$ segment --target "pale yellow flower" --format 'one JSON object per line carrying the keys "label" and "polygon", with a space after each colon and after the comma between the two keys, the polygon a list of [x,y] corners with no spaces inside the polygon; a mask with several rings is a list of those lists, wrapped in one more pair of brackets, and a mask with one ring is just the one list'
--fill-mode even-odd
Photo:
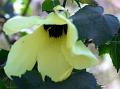
{"label": "pale yellow flower", "polygon": [[58,6],[54,8],[54,12],[50,13],[45,19],[41,19],[37,16],[25,17],[16,17],[12,18],[6,22],[4,26],[4,30],[6,34],[10,35],[19,31],[23,29],[32,27],[36,27],[36,31],[31,34],[25,36],[16,41],[12,47],[9,53],[7,62],[5,68],[4,66],[5,72],[11,79],[11,76],[17,76],[21,77],[21,75],[28,71],[32,70],[36,62],[37,62],[38,66],[38,70],[41,74],[43,78],[46,76],[50,77],[52,80],[56,82],[64,80],[69,77],[73,69],[79,69],[79,70],[83,69],[96,65],[97,60],[96,59],[96,58],[86,46],[80,41],[78,41],[78,33],[76,27],[70,21],[66,16],[67,16],[66,11],[63,7],[59,6]]}

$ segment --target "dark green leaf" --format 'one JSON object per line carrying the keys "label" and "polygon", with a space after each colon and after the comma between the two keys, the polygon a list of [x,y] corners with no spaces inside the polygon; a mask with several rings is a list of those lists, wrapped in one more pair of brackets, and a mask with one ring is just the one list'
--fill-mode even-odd
{"label": "dark green leaf", "polygon": [[103,89],[101,85],[97,85],[97,89]]}
{"label": "dark green leaf", "polygon": [[4,58],[8,58],[7,57],[9,51],[5,50],[1,49],[3,50],[0,50],[0,59]]}
{"label": "dark green leaf", "polygon": [[60,4],[59,0],[45,0],[42,5],[42,10],[45,11],[49,12],[53,11],[53,8],[58,5],[60,5]]}
{"label": "dark green leaf", "polygon": [[3,68],[0,68],[0,79],[4,79],[2,78],[6,77],[5,73]]}
{"label": "dark green leaf", "polygon": [[29,33],[23,32],[18,32],[20,33],[20,37],[22,37],[28,34]]}
{"label": "dark green leaf", "polygon": [[[8,51],[4,50],[0,50],[0,78],[4,78],[5,76],[4,69],[3,68],[7,59]],[[0,89],[1,89],[1,88],[0,87]]]}
{"label": "dark green leaf", "polygon": [[4,64],[7,59],[8,53],[8,51],[4,50],[0,50],[0,65]]}
{"label": "dark green leaf", "polygon": [[0,89],[7,89],[4,83],[0,80]]}
{"label": "dark green leaf", "polygon": [[103,44],[105,45],[100,45],[98,49],[99,51],[99,55],[103,55],[103,54],[111,52],[110,51],[110,44]]}
{"label": "dark green leaf", "polygon": [[79,39],[84,40],[89,39],[93,39],[93,42],[97,45],[101,45],[107,42],[108,41],[110,41],[116,33],[117,33],[120,26],[118,19],[114,16],[109,14],[103,14],[103,8],[99,6],[95,7],[88,5],[86,6],[75,13],[71,18],[73,21],[73,22],[78,30],[79,38]]}
{"label": "dark green leaf", "polygon": [[110,51],[110,55],[112,59],[113,64],[117,70],[118,72],[120,68],[120,35],[116,35],[111,42]]}
{"label": "dark green leaf", "polygon": [[81,71],[73,72],[72,74],[68,79],[61,82],[56,83],[52,81],[51,80],[50,78],[46,77],[45,81],[43,81],[39,73],[35,71],[30,71],[32,72],[27,72],[26,74],[21,77],[23,78],[13,77],[13,80],[16,84],[18,88],[19,89],[96,89],[97,86],[96,81],[96,80],[93,75],[87,72],[83,71],[79,72]]}

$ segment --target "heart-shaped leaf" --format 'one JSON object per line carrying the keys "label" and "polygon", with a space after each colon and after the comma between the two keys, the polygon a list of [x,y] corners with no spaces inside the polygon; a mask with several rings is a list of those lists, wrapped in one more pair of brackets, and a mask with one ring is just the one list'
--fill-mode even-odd
{"label": "heart-shaped leaf", "polygon": [[89,73],[84,71],[80,71],[74,72],[72,74],[68,79],[61,82],[56,83],[52,81],[51,80],[50,78],[46,77],[45,81],[43,81],[39,73],[35,71],[30,71],[32,72],[27,72],[26,74],[21,77],[23,78],[13,77],[13,81],[14,81],[18,88],[19,89],[96,89],[97,86],[96,81],[96,80],[93,75]]}
{"label": "heart-shaped leaf", "polygon": [[100,45],[106,43],[106,42],[111,40],[116,33],[117,35],[118,30],[120,26],[118,19],[114,16],[109,14],[103,14],[103,8],[99,6],[95,7],[88,5],[84,7],[78,11],[72,16],[71,15],[71,20],[72,18],[73,22],[78,30],[79,38],[79,39],[84,40],[89,39],[93,39],[93,41],[96,45]]}

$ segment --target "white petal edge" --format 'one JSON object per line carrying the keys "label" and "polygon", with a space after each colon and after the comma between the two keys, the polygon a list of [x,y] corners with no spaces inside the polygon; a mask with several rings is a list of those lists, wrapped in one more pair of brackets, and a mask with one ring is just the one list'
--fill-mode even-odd
{"label": "white petal edge", "polygon": [[74,67],[75,69],[79,69],[79,70],[88,68],[96,65],[98,61],[97,60],[97,59],[93,53],[81,42],[83,41],[77,41],[75,45],[74,44],[73,48],[69,49],[63,49],[63,52],[66,58],[66,61],[68,61],[70,65]]}
{"label": "white petal edge", "polygon": [[20,31],[23,29],[30,28],[36,25],[38,25],[39,22],[39,25],[43,23],[42,22],[39,16],[34,16],[26,17],[20,16],[16,16],[10,19],[4,24],[3,28],[4,32],[8,35],[11,35]]}

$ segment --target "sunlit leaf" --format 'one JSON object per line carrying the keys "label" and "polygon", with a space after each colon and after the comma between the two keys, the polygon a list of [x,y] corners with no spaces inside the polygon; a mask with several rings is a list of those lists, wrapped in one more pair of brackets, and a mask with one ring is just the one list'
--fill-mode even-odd
{"label": "sunlit leaf", "polygon": [[58,5],[60,5],[60,4],[59,0],[45,0],[42,5],[42,10],[44,11],[48,11],[49,12],[53,11],[53,8]]}
{"label": "sunlit leaf", "polygon": [[98,4],[95,0],[78,0],[81,2],[79,3],[85,4],[89,4],[95,6],[99,5]]}
{"label": "sunlit leaf", "polygon": [[15,0],[9,0],[14,3],[15,2],[17,1]]}

